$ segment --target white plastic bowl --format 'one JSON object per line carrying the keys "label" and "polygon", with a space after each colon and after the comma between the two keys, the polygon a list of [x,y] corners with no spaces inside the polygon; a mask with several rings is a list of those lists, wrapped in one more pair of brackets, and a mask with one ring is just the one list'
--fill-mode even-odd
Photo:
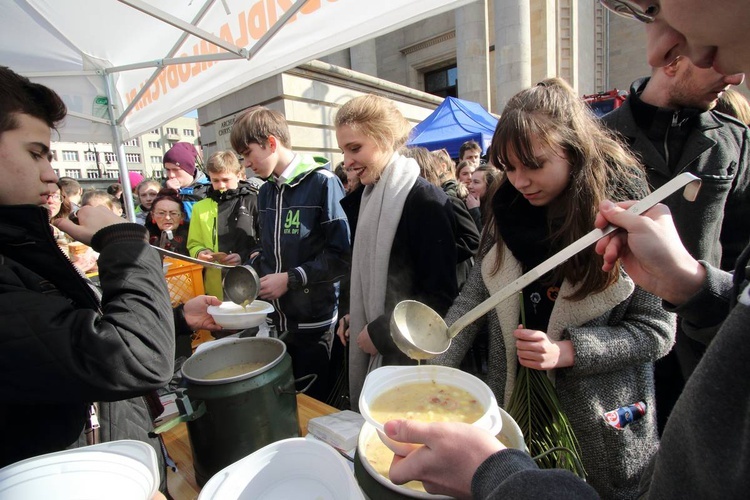
{"label": "white plastic bowl", "polygon": [[270,303],[260,300],[255,300],[245,308],[242,306],[228,301],[223,303],[219,306],[208,306],[207,311],[213,317],[215,322],[226,329],[244,329],[258,326],[264,322],[268,314],[274,311],[273,307]]}
{"label": "white plastic bowl", "polygon": [[[382,436],[380,432],[368,422],[364,422],[358,438],[357,453],[361,463],[367,473],[380,484],[395,492],[406,497],[435,500],[439,500],[443,499],[448,500],[452,497],[432,494],[410,488],[404,485],[397,485],[393,483],[386,477],[380,474],[370,462],[366,454],[367,445],[377,434]],[[371,496],[370,492],[366,492]]]}
{"label": "white plastic bowl", "polygon": [[43,498],[47,500],[94,500],[104,498],[115,500],[150,500],[157,491],[160,478],[156,453],[150,445],[139,441],[120,440],[38,456],[14,463],[0,470],[0,499],[28,499]]}
{"label": "white plastic bowl", "polygon": [[347,463],[333,448],[324,443],[302,438],[290,438],[270,444],[223,469],[213,476],[200,491],[199,500],[222,500],[226,499],[247,500],[280,500],[304,498],[326,500],[365,500]]}
{"label": "white plastic bowl", "polygon": [[[360,460],[366,472],[378,482],[391,490],[407,497],[432,500],[445,499],[450,498],[445,496],[432,494],[412,489],[402,485],[397,485],[393,483],[387,478],[377,472],[372,464],[370,463],[366,452],[368,443],[379,433],[376,428],[367,421],[363,426],[358,438],[357,452]],[[498,437],[507,447],[525,451],[526,448],[521,429],[512,417],[502,409],[498,408],[500,414],[503,422],[502,431]]]}
{"label": "white plastic bowl", "polygon": [[370,404],[385,392],[393,388],[407,384],[423,382],[433,382],[458,387],[472,394],[485,410],[485,414],[472,424],[495,435],[499,434],[502,428],[502,420],[496,399],[490,388],[478,378],[460,370],[448,367],[433,365],[425,366],[385,366],[372,371],[366,376],[359,400],[359,410],[365,420],[378,430],[381,438],[393,451],[404,450],[403,443],[398,443],[390,439],[384,434],[383,423],[376,421],[370,413]]}

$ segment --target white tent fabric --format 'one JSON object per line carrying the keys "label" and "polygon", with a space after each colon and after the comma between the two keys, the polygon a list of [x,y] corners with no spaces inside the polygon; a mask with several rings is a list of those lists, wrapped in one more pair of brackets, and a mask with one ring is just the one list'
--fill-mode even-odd
{"label": "white tent fabric", "polygon": [[[107,96],[105,74],[113,74],[115,115],[123,141],[139,135],[228,93],[302,63],[466,3],[460,0],[308,0],[290,22],[285,25],[259,50],[253,54],[254,46],[293,5],[293,0],[15,0],[9,4],[3,1],[0,35],[0,63],[58,91],[73,114],[99,116],[105,123],[94,123],[71,116],[61,129],[61,140],[109,142],[112,138],[106,106],[97,103],[97,98]],[[193,35],[184,36],[184,30],[142,12],[138,8],[160,11],[189,26],[193,25],[243,51],[239,56],[226,52]],[[237,58],[218,62],[195,62],[120,71],[128,66],[194,55]],[[120,116],[136,93],[158,70],[159,75],[141,100],[126,116]]]}
{"label": "white tent fabric", "polygon": [[[69,115],[59,131],[61,141],[112,142],[116,147],[124,189],[130,189],[122,143],[231,92],[302,63],[342,49],[467,3],[472,0],[273,0],[4,0],[0,5],[0,64],[56,90],[68,105]],[[144,85],[145,89],[137,102],[131,103]],[[126,210],[132,218],[132,205]]]}

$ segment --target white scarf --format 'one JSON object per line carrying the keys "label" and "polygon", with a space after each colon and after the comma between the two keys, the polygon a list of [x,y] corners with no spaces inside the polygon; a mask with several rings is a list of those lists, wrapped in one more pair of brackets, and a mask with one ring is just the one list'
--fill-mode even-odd
{"label": "white scarf", "polygon": [[349,382],[351,404],[354,409],[358,409],[358,401],[365,376],[372,370],[380,366],[382,362],[382,355],[369,356],[357,346],[357,337],[364,327],[385,312],[385,299],[390,256],[394,238],[403,210],[405,201],[419,175],[419,167],[415,160],[394,153],[388,165],[383,171],[380,179],[373,185],[366,186],[362,195],[353,249],[351,279],[350,308]]}

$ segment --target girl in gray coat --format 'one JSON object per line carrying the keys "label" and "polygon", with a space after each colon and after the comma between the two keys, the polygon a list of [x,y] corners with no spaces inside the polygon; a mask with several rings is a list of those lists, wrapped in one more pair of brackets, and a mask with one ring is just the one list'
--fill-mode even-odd
{"label": "girl in gray coat", "polygon": [[[525,328],[520,327],[520,301],[514,297],[503,302],[481,320],[463,330],[454,340],[449,351],[435,361],[457,367],[482,327],[490,331],[488,381],[499,402],[506,407],[513,392],[518,365],[547,372],[578,438],[589,482],[603,498],[634,498],[640,474],[657,447],[653,376],[653,362],[668,352],[674,340],[674,318],[662,309],[660,300],[636,287],[621,268],[602,273],[602,260],[590,247],[527,287],[522,293],[526,314]],[[572,90],[563,80],[549,79],[514,96],[506,106],[493,137],[489,158],[506,174],[494,187],[491,218],[485,223],[480,258],[446,317],[448,325],[478,304],[593,228],[597,207],[604,198],[617,200],[643,197],[647,189],[643,172],[634,159],[600,127]],[[607,423],[605,413],[639,402],[647,404],[645,416],[619,429]]]}

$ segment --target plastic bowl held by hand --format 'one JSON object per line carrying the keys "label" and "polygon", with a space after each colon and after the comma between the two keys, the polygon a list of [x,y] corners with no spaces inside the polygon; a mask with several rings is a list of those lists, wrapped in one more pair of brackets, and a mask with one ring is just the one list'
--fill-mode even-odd
{"label": "plastic bowl held by hand", "polygon": [[[379,431],[367,421],[363,426],[358,439],[357,450],[358,458],[367,474],[373,478],[379,484],[405,497],[434,500],[450,498],[440,495],[435,495],[416,489],[417,484],[411,482],[404,485],[397,485],[388,480],[387,473],[393,456],[384,455],[380,441],[377,436]],[[520,428],[513,418],[502,409],[498,408],[503,422],[501,432],[497,437],[506,447],[526,451],[523,435]],[[378,491],[368,491],[360,480],[366,494],[371,498],[378,498]],[[369,452],[374,453],[375,457],[370,457]],[[355,472],[358,473],[355,465]]]}
{"label": "plastic bowl held by hand", "polygon": [[365,500],[347,463],[332,447],[324,443],[301,438],[290,438],[267,445],[216,473],[201,490],[198,500],[219,500],[226,499],[249,500],[304,499],[349,500]]}
{"label": "plastic bowl held by hand", "polygon": [[385,435],[383,426],[385,422],[379,422],[372,417],[370,410],[371,404],[382,394],[391,389],[408,384],[424,382],[430,382],[457,387],[466,391],[474,397],[485,411],[483,415],[471,424],[496,435],[502,430],[502,420],[496,399],[490,388],[478,378],[460,370],[444,366],[428,365],[426,366],[385,366],[372,371],[366,377],[359,400],[359,408],[360,412],[367,422],[377,429],[378,433],[385,444],[395,452],[403,455],[412,449],[413,445],[401,443],[392,440]]}
{"label": "plastic bowl held by hand", "polygon": [[[382,450],[383,443],[378,443],[379,430],[365,421],[359,434],[357,448],[357,455],[366,473],[382,486],[402,497],[436,500],[448,500],[452,497],[433,494],[422,491],[423,487],[420,483],[411,482],[404,485],[396,485],[386,476],[393,455],[387,457],[383,454],[388,450]],[[370,498],[386,497],[386,494],[376,491],[368,491],[364,483],[360,480],[363,489]],[[372,451],[380,457],[370,457],[367,451]]]}
{"label": "plastic bowl held by hand", "polygon": [[216,323],[226,329],[243,329],[257,327],[265,321],[267,315],[275,310],[270,303],[260,300],[256,300],[245,307],[231,302],[224,302],[218,306],[208,306],[207,311],[214,319]]}
{"label": "plastic bowl held by hand", "polygon": [[94,500],[102,498],[118,500],[150,500],[156,492],[159,484],[159,469],[155,450],[149,445],[140,441],[120,440],[33,457],[10,465],[0,470],[0,498],[63,500]]}

